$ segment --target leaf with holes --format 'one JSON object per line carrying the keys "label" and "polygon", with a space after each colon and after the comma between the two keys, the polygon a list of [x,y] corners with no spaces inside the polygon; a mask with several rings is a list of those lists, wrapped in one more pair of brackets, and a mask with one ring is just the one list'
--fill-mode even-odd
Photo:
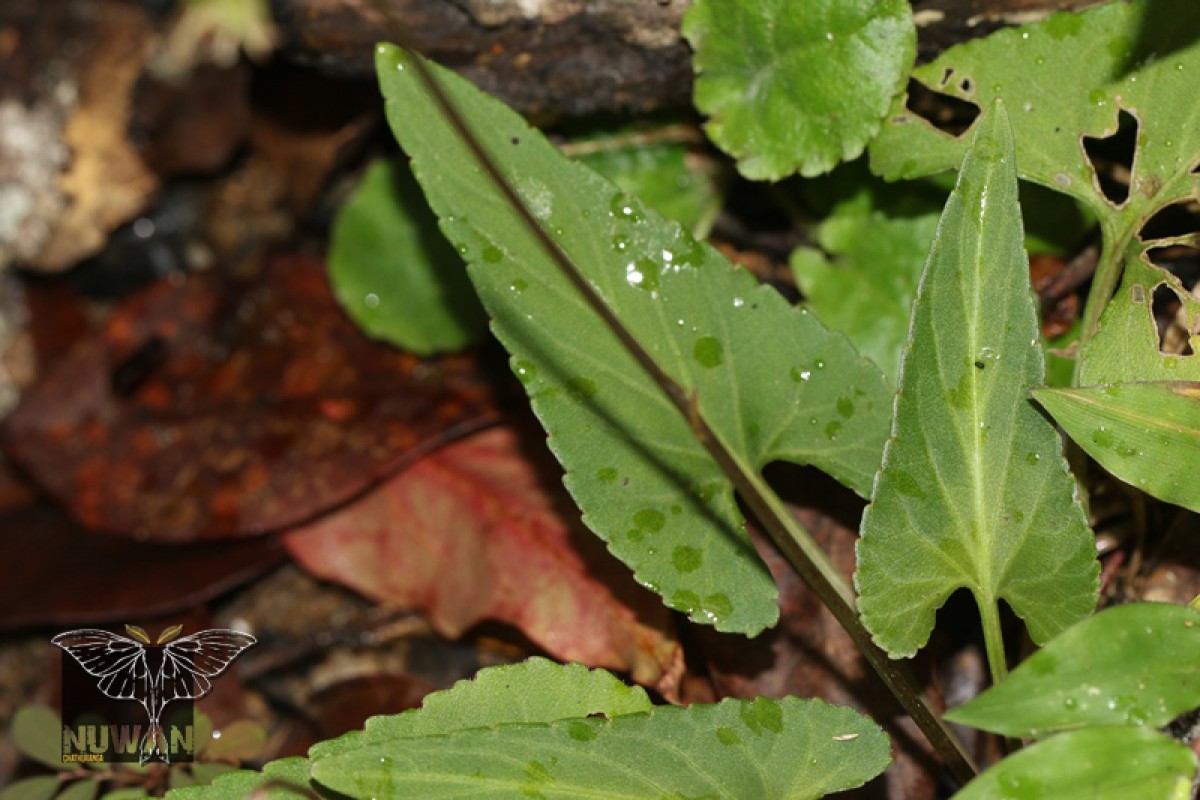
{"label": "leaf with holes", "polygon": [[881,646],[896,656],[910,656],[927,641],[938,609],[957,588],[969,588],[980,608],[986,630],[998,631],[998,602],[1003,598],[1024,619],[1035,641],[1043,642],[1088,614],[1095,604],[1098,572],[1091,535],[1061,453],[1059,435],[1028,398],[1029,387],[1042,383],[1044,369],[1022,235],[1011,134],[1004,106],[998,103],[979,126],[939,225],[913,309],[909,348],[904,358],[892,432],[870,506],[863,519],[857,576],[863,620]]}
{"label": "leaf with holes", "polygon": [[339,303],[367,334],[423,355],[460,349],[481,337],[486,319],[465,273],[462,261],[438,231],[436,217],[431,213],[406,164],[378,159],[369,166],[358,187],[342,208],[333,226],[329,255],[329,279]]}
{"label": "leaf with holes", "polygon": [[1200,348],[1200,302],[1184,289],[1177,277],[1147,262],[1141,256],[1127,260],[1121,288],[1104,310],[1097,333],[1081,350],[1080,384],[1093,385],[1140,381],[1200,381],[1200,355],[1163,352],[1154,311],[1155,297],[1166,292],[1180,303],[1188,349]]}
{"label": "leaf with holes", "polygon": [[[1002,98],[1011,112],[1020,176],[1080,199],[1100,220],[1106,247],[1098,271],[1098,305],[1088,313],[1098,315],[1116,283],[1120,258],[1148,247],[1136,235],[1158,210],[1194,197],[1200,189],[1200,177],[1192,171],[1200,157],[1200,111],[1193,99],[1200,70],[1200,41],[1193,34],[1200,26],[1200,5],[1190,0],[1137,0],[1126,3],[1111,3],[1078,14],[1060,13],[1034,24],[1011,29],[948,50],[936,60],[913,71],[913,78],[930,89],[985,107]],[[955,137],[938,129],[906,107],[907,96],[898,97],[878,137],[871,144],[872,169],[890,179],[915,177],[957,167],[970,135]],[[1104,193],[1084,145],[1116,134],[1122,117],[1137,127],[1127,199],[1118,204]]]}
{"label": "leaf with holes", "polygon": [[[777,620],[776,588],[749,541],[728,479],[666,396],[564,278],[524,219],[490,176],[410,68],[412,54],[381,45],[376,60],[391,124],[450,240],[466,254],[471,276],[550,439],[550,446],[567,471],[565,482],[584,514],[584,521],[635,574],[673,607],[725,630],[754,634]],[[434,67],[432,74],[545,230],[654,359],[698,403],[698,409],[736,458],[755,471],[776,460],[815,465],[864,494],[879,463],[892,398],[881,373],[845,340],[683,230],[583,166],[569,161],[510,110],[451,73]]]}
{"label": "leaf with holes", "polygon": [[554,722],[467,729],[441,735],[399,739],[313,760],[312,777],[323,786],[348,795],[513,800],[535,796],[563,798],[615,798],[714,797],[751,800],[803,800],[859,786],[882,771],[889,761],[889,741],[877,726],[854,711],[815,700],[761,698],[753,701],[727,700],[719,704],[656,708],[646,713],[621,715],[610,719],[587,717]]}
{"label": "leaf with holes", "polygon": [[776,180],[797,172],[809,177],[826,172],[843,160],[855,159],[878,129],[892,97],[900,90],[915,57],[916,36],[909,4],[903,0],[808,0],[801,9],[789,0],[697,0],[684,17],[682,31],[694,50],[693,66],[697,74],[693,98],[698,109],[711,116],[705,130],[717,145],[738,159],[738,169],[748,178]]}
{"label": "leaf with holes", "polygon": [[1072,388],[1035,390],[1033,394],[1076,443],[1110,473],[1155,497],[1200,512],[1200,487],[1195,478],[1200,469],[1200,382],[1142,382]]}
{"label": "leaf with holes", "polygon": [[1057,800],[1128,800],[1133,797],[1148,800],[1186,800],[1191,797],[1191,782],[1196,770],[1196,758],[1186,746],[1152,730],[1132,727],[1088,728],[1061,734],[1012,754],[979,776],[954,796],[954,800],[997,800],[1001,798],[1053,798]]}

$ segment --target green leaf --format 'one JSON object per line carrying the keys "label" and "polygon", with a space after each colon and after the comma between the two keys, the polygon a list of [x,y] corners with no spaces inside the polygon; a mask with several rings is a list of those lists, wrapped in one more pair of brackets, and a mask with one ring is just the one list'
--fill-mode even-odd
{"label": "green leaf", "polygon": [[37,776],[16,781],[0,791],[0,800],[51,800],[57,793],[62,784],[57,776]]}
{"label": "green leaf", "polygon": [[123,787],[111,790],[106,792],[101,796],[101,800],[139,800],[150,796],[144,787]]}
{"label": "green leaf", "polygon": [[224,759],[238,761],[249,761],[258,757],[267,743],[267,732],[259,723],[246,719],[234,721],[219,731],[214,731],[204,751],[206,758],[210,760]]}
{"label": "green leaf", "polygon": [[[915,70],[912,77],[929,88],[986,108],[1000,98],[1011,111],[1020,176],[1081,200],[1099,218],[1105,242],[1087,313],[1094,320],[1114,289],[1127,248],[1136,255],[1155,244],[1139,240],[1138,231],[1158,210],[1200,193],[1200,175],[1191,172],[1200,149],[1200,135],[1194,93],[1200,69],[1200,40],[1193,34],[1200,26],[1200,5],[1190,0],[1136,0],[1110,3],[1081,13],[1059,13],[1033,25],[1001,30],[985,38],[951,48],[934,61]],[[906,108],[907,95],[898,96],[870,150],[872,169],[888,179],[912,178],[956,167],[970,138],[946,134]],[[1139,123],[1128,199],[1118,206],[1104,197],[1084,148],[1084,137],[1103,138],[1116,133],[1121,109],[1133,115]]]}
{"label": "green leaf", "polygon": [[1200,484],[1195,480],[1200,467],[1200,382],[1145,382],[1071,388],[1034,390],[1033,394],[1076,443],[1111,474],[1159,499],[1200,512]]}
{"label": "green leaf", "polygon": [[1013,737],[1041,737],[1056,731],[1107,725],[1163,726],[1180,714],[1200,706],[1200,613],[1174,604],[1134,603],[1109,608],[1065,631],[1023,662],[1006,680],[945,715],[951,721]]}
{"label": "green leaf", "polygon": [[456,734],[397,740],[314,761],[313,778],[333,790],[356,796],[507,799],[544,798],[623,798],[707,797],[758,800],[817,798],[831,792],[856,787],[880,773],[890,760],[888,739],[876,725],[850,709],[790,697],[780,701],[761,699],[684,707],[659,707],[648,713],[462,731]]}
{"label": "green leaf", "polygon": [[360,185],[339,213],[333,229],[329,257],[330,278],[337,299],[354,321],[369,335],[421,354],[460,349],[480,337],[485,319],[458,256],[437,230],[436,223],[407,167],[397,162],[377,161],[370,165]]}
{"label": "green leaf", "polygon": [[47,706],[23,706],[17,710],[11,725],[12,740],[18,749],[26,756],[53,769],[70,768],[62,760],[62,725],[59,714]]}
{"label": "green leaf", "polygon": [[[1170,287],[1182,304],[1190,331],[1200,331],[1200,303],[1185,290],[1177,277],[1137,257],[1127,259],[1121,288],[1104,310],[1097,333],[1081,350],[1080,384],[1091,385],[1144,381],[1164,381],[1175,380],[1200,381],[1200,356],[1164,354],[1159,350],[1159,335],[1152,307],[1155,292],[1162,286]],[[1194,351],[1200,351],[1200,336],[1193,334],[1191,344]]]}
{"label": "green leaf", "polygon": [[[470,274],[548,434],[550,446],[567,471],[565,482],[590,526],[643,583],[662,595],[669,605],[724,630],[755,634],[777,619],[776,588],[745,534],[730,482],[695,437],[686,420],[564,278],[529,228],[423,88],[405,51],[384,44],[376,59],[391,124],[448,235],[470,262]],[[752,470],[776,460],[813,464],[864,494],[879,461],[891,397],[881,372],[804,311],[792,308],[780,295],[585,167],[568,161],[510,110],[448,71],[431,66],[435,79],[554,240],[662,368],[697,401],[699,410],[727,447]]]}
{"label": "green leaf", "polygon": [[653,130],[639,133],[624,131],[606,136],[573,141],[565,150],[572,154],[585,148],[587,152],[575,155],[577,160],[609,179],[623,190],[640,198],[647,206],[680,223],[698,239],[706,238],[723,200],[717,165],[692,154],[688,146],[679,142],[653,140]]}
{"label": "green leaf", "polygon": [[915,57],[915,31],[909,4],[903,0],[808,0],[799,5],[793,0],[696,0],[683,19],[682,31],[694,50],[694,105],[711,118],[705,128],[715,143],[737,159],[740,172],[751,179],[780,179],[797,171],[808,177],[828,171],[840,161],[856,158],[878,130],[892,98],[902,87]]}
{"label": "green leaf", "polygon": [[98,794],[100,787],[99,781],[95,779],[89,778],[81,780],[74,781],[66,785],[64,789],[56,796],[57,800],[93,800]]}
{"label": "green leaf", "polygon": [[599,714],[609,717],[647,711],[653,707],[644,689],[626,685],[610,673],[599,669],[591,670],[580,664],[560,665],[545,658],[533,657],[519,664],[482,669],[472,680],[460,681],[449,689],[426,695],[421,707],[395,715],[374,717],[368,720],[364,732],[353,732],[342,737],[315,745],[310,752],[312,758],[326,757],[366,745],[395,739],[445,734],[465,729],[491,727],[504,724],[540,723]]}
{"label": "green leaf", "polygon": [[808,306],[828,325],[844,332],[855,346],[878,365],[894,385],[898,377],[900,357],[906,340],[912,301],[938,221],[938,214],[891,218],[879,211],[867,215],[849,214],[830,217],[819,225],[816,235],[820,246],[830,257],[815,248],[799,248],[791,255],[791,266]]}
{"label": "green leaf", "polygon": [[1022,236],[1011,135],[1004,106],[997,103],[980,124],[938,228],[913,309],[909,349],[903,363],[892,433],[871,503],[864,515],[856,575],[863,621],[882,647],[895,656],[910,656],[928,640],[936,611],[956,589],[967,588],[976,597],[988,632],[1001,597],[1024,619],[1035,642],[1043,642],[1088,614],[1096,602],[1098,569],[1093,540],[1076,499],[1055,429],[1028,400],[1029,386],[1042,384],[1044,367]]}
{"label": "green leaf", "polygon": [[986,771],[954,796],[954,800],[1120,800],[1186,800],[1191,797],[1191,781],[1196,769],[1195,757],[1187,747],[1155,731],[1141,728],[1115,727],[1087,729],[1059,735],[1014,753]]}
{"label": "green leaf", "polygon": [[[269,762],[264,766],[262,772],[239,770],[228,772],[215,778],[211,784],[171,789],[167,794],[168,800],[243,800],[249,796],[266,800],[294,800],[311,797],[315,787],[310,786],[308,759],[292,757]],[[328,795],[318,793],[323,797]]]}

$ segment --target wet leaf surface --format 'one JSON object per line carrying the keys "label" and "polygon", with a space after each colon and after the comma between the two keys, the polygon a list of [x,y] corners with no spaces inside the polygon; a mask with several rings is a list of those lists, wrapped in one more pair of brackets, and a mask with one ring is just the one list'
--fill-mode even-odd
{"label": "wet leaf surface", "polygon": [[669,613],[653,595],[637,586],[629,575],[580,524],[539,437],[521,438],[508,427],[483,432],[425,457],[361,500],[284,536],[286,548],[311,572],[392,604],[423,608],[438,631],[454,638],[485,618],[510,623],[556,658],[630,671],[640,682],[658,682],[678,654]]}
{"label": "wet leaf surface", "polygon": [[99,334],[77,345],[32,388],[5,424],[6,450],[55,498],[88,526],[147,540],[174,542],[254,534],[294,525],[356,495],[386,475],[439,445],[494,419],[490,393],[469,359],[422,360],[364,338],[334,304],[321,261],[292,255],[269,260],[260,279],[249,285],[222,284],[214,275],[195,277],[178,287],[162,282],[122,304]]}

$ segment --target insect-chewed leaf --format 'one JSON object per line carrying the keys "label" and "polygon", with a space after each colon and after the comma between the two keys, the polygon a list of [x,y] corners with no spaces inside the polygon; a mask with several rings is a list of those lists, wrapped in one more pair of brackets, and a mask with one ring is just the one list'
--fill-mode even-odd
{"label": "insect-chewed leaf", "polygon": [[157,644],[161,645],[169,642],[178,637],[183,629],[183,625],[173,625],[162,631],[157,640]]}
{"label": "insect-chewed leaf", "polygon": [[[699,443],[687,421],[561,274],[558,266],[412,68],[414,54],[383,44],[376,56],[391,125],[442,223],[442,230],[468,260],[472,279],[550,438],[550,446],[567,471],[566,483],[591,528],[608,541],[610,549],[673,607],[725,630],[755,633],[778,619],[775,587],[744,531],[730,481]],[[582,165],[570,162],[517,115],[449,71],[429,66],[437,83],[541,226],[661,367],[698,400],[699,411],[735,457],[754,470],[776,460],[813,464],[864,494],[878,465],[891,398],[882,374],[846,341],[718,254]]]}
{"label": "insect-chewed leaf", "polygon": [[[1156,296],[1162,291],[1170,292],[1180,303],[1188,331],[1200,331],[1200,302],[1184,288],[1177,277],[1145,260],[1143,256],[1126,258],[1121,288],[1106,307],[1095,336],[1082,347],[1080,353],[1081,366],[1079,383],[1084,386],[1146,381],[1200,381],[1200,355],[1179,355],[1161,352],[1159,332],[1153,310]],[[1193,351],[1200,351],[1200,337],[1193,333],[1189,345]]]}
{"label": "insect-chewed leaf", "polygon": [[1035,641],[1043,642],[1088,614],[1095,604],[1098,572],[1093,542],[1068,473],[1057,433],[1028,398],[1029,387],[1042,384],[1044,368],[1024,249],[1011,135],[1004,107],[997,103],[980,123],[940,222],[913,308],[909,349],[903,361],[892,434],[862,527],[857,576],[863,620],[881,646],[894,655],[910,656],[927,641],[937,608],[959,587],[971,590],[987,620],[1002,597],[1026,622]]}
{"label": "insect-chewed leaf", "polygon": [[133,637],[144,644],[149,645],[153,642],[152,641],[148,633],[143,629],[134,625],[126,624],[125,627],[126,631]]}
{"label": "insect-chewed leaf", "polygon": [[1160,499],[1200,512],[1200,484],[1195,480],[1200,468],[1200,383],[1165,381],[1035,390],[1033,394],[1078,445],[1113,475]]}

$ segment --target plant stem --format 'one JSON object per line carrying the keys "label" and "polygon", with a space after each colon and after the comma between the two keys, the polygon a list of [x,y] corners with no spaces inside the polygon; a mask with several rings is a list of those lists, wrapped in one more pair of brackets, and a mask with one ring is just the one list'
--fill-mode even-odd
{"label": "plant stem", "polygon": [[961,743],[929,705],[912,673],[902,664],[891,660],[873,641],[857,615],[853,592],[830,562],[826,554],[790,514],[781,501],[749,466],[742,463],[715,433],[699,409],[698,397],[688,394],[639,343],[557,243],[541,225],[473,133],[420,56],[412,58],[412,66],[433,101],[493,183],[522,218],[524,223],[562,274],[660,388],[693,429],[693,433],[725,473],[770,538],[854,640],[860,651],[926,736],[956,778],[966,784],[978,771]]}
{"label": "plant stem", "polygon": [[975,598],[980,611],[986,653],[993,684],[997,685],[1007,678],[1008,673],[1006,657],[997,601],[986,601],[977,593]]}

